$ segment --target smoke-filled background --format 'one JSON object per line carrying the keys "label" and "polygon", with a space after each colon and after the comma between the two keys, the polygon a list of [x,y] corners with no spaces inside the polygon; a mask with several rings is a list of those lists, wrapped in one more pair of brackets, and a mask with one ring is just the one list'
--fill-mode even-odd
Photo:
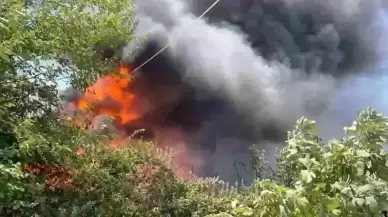
{"label": "smoke-filled background", "polygon": [[[356,0],[221,0],[201,19],[196,18],[215,1],[211,0],[139,0],[136,4],[137,26],[136,35],[143,39],[141,43],[133,42],[121,50],[123,60],[135,68],[141,65],[169,42],[169,47],[134,73],[135,79],[130,86],[131,92],[142,96],[142,111],[147,111],[140,122],[154,127],[154,134],[170,139],[164,145],[183,150],[181,153],[199,176],[218,176],[227,181],[234,181],[238,178],[252,179],[249,163],[250,158],[248,149],[253,143],[267,151],[271,166],[275,164],[274,156],[275,147],[283,147],[286,133],[301,115],[317,120],[323,137],[328,138],[341,135],[342,127],[354,118],[356,111],[371,105],[380,110],[386,108],[375,90],[379,85],[375,81],[381,81],[384,73],[377,73],[377,66],[385,57],[385,46],[386,28],[383,20],[386,6],[379,0],[360,1]],[[93,123],[97,126],[103,122],[100,115]],[[235,172],[238,165],[244,165],[245,171]],[[134,126],[114,126],[131,130]],[[179,131],[179,139],[174,139],[177,134],[170,131]]]}

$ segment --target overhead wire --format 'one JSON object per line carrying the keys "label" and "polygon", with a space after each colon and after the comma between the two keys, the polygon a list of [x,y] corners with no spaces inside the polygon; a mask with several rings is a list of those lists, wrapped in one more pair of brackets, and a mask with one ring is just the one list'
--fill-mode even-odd
{"label": "overhead wire", "polygon": [[[171,45],[171,42],[168,42],[167,44],[152,56],[137,67],[131,71],[134,72],[135,72],[139,70],[145,65],[148,63],[157,56],[165,50]],[[196,18],[197,20],[202,18],[211,10],[222,0],[215,0],[201,15]]]}

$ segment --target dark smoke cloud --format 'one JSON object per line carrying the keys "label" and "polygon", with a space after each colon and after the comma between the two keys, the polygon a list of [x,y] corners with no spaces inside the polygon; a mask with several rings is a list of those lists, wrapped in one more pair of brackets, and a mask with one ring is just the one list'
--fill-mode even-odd
{"label": "dark smoke cloud", "polygon": [[[222,0],[208,15],[210,23],[219,24],[218,26],[208,24],[203,20],[195,20],[194,15],[188,12],[192,10],[197,13],[201,12],[214,1],[202,0],[192,2],[195,7],[190,8],[181,1],[137,1],[139,24],[138,32],[149,32],[150,41],[159,42],[160,48],[169,40],[172,44],[164,56],[168,56],[180,71],[184,81],[206,91],[216,92],[239,106],[245,104],[249,113],[262,113],[266,115],[259,115],[261,122],[267,122],[264,117],[289,100],[296,101],[301,110],[323,107],[324,103],[317,99],[316,94],[321,92],[325,95],[333,86],[331,76],[321,76],[327,74],[337,77],[350,72],[362,72],[377,60],[381,49],[379,25],[371,25],[377,22],[373,15],[378,9],[378,1],[367,1],[370,3],[339,3],[335,1],[293,1],[254,1],[242,0],[238,1]],[[273,106],[275,97],[280,99]],[[154,6],[159,4],[164,10]],[[328,85],[315,85],[322,82]],[[296,115],[304,114],[305,110]]]}
{"label": "dark smoke cloud", "polygon": [[[135,34],[143,40],[139,42],[135,41],[123,49],[122,58],[136,68],[161,49],[165,44],[170,43],[170,47],[134,74],[135,78],[130,88],[154,104],[155,109],[143,118],[147,123],[157,119],[160,126],[181,128],[191,138],[193,161],[199,156],[206,162],[207,166],[193,169],[201,171],[200,175],[219,175],[228,181],[234,181],[237,176],[229,174],[235,160],[235,151],[240,153],[239,160],[249,165],[248,147],[254,143],[259,145],[273,156],[275,146],[283,146],[286,132],[299,116],[321,117],[330,105],[335,94],[344,79],[367,73],[369,68],[378,62],[384,51],[384,37],[380,23],[376,16],[383,6],[380,0],[361,1],[351,0],[222,0],[202,19],[195,18],[212,4],[214,0],[139,0],[136,4],[136,14],[139,22]],[[105,50],[98,45],[98,52],[109,58],[118,50]],[[157,98],[172,98],[166,103],[158,103]],[[102,117],[95,121],[97,127],[106,120]],[[119,126],[122,128],[133,129],[133,126]],[[270,164],[274,165],[274,160],[270,159]],[[246,174],[245,179],[253,178]]]}
{"label": "dark smoke cloud", "polygon": [[[325,111],[342,80],[349,76],[366,73],[381,57],[384,39],[382,28],[376,15],[381,10],[383,1],[373,0],[369,1],[305,0],[222,0],[201,20],[195,18],[212,4],[214,0],[143,0],[137,2],[137,11],[138,21],[137,36],[148,34],[145,44],[136,50],[136,55],[127,58],[138,66],[169,42],[169,48],[156,58],[144,66],[137,74],[147,74],[157,83],[158,78],[171,79],[186,86],[188,91],[169,118],[171,121],[177,113],[196,117],[201,126],[196,131],[193,143],[200,143],[209,148],[222,138],[236,138],[240,141],[246,140],[245,144],[259,143],[267,150],[272,151],[274,144],[282,144],[286,130],[295,123],[296,118],[303,116],[317,117]],[[215,165],[217,161],[209,157],[208,164],[213,164],[214,172],[226,170]],[[133,53],[136,43],[132,43],[124,51],[124,56]],[[224,148],[234,146],[225,142],[221,144]],[[178,123],[181,116],[177,115],[174,122]],[[228,158],[224,153],[222,159]]]}
{"label": "dark smoke cloud", "polygon": [[71,88],[67,88],[59,94],[61,95],[60,96],[61,100],[68,102],[70,102],[74,101],[78,99],[82,96],[82,92],[80,92],[80,91],[70,87]]}
{"label": "dark smoke cloud", "polygon": [[[305,72],[318,71],[338,76],[356,71],[360,72],[367,66],[376,62],[381,56],[382,36],[381,32],[382,26],[377,23],[376,16],[381,8],[386,6],[383,1],[341,1],[331,0],[327,1],[313,0],[299,0],[295,1],[283,0],[223,0],[207,15],[211,23],[225,22],[237,27],[248,36],[248,41],[259,53],[267,59],[275,59],[294,68],[302,68]],[[202,11],[211,4],[211,0],[192,1],[196,15]]]}
{"label": "dark smoke cloud", "polygon": [[59,93],[59,96],[65,115],[71,116],[72,117],[76,115],[77,110],[76,107],[70,102],[74,102],[77,100],[82,96],[82,92],[73,88],[69,87]]}

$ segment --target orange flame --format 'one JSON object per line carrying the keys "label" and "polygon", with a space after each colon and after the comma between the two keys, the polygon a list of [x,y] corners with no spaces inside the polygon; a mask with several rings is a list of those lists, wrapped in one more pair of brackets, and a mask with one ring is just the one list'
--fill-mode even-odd
{"label": "orange flame", "polygon": [[[91,113],[81,114],[80,119],[89,119],[99,115],[105,115],[114,118],[114,125],[118,126],[129,125],[142,117],[146,111],[147,105],[142,104],[141,96],[136,96],[129,88],[132,81],[130,73],[131,69],[127,66],[121,66],[119,75],[107,75],[100,78],[91,86],[85,92],[81,98],[74,102],[75,107],[79,110],[83,111],[87,111],[91,110]],[[185,137],[183,133],[173,129],[158,129],[158,132],[155,136],[154,141],[158,147],[167,148],[164,146],[169,146],[178,152],[171,161],[170,167],[175,171],[177,176],[181,178],[188,178],[192,176],[190,166],[187,161],[188,151],[186,145]],[[115,148],[124,144],[126,135],[125,133],[108,143],[109,148]],[[157,89],[150,92],[156,96],[152,97],[155,101],[163,103],[165,98],[160,94],[166,89],[160,90]],[[168,89],[167,91],[171,97],[165,101],[177,98],[180,92],[173,89]],[[78,125],[82,127],[85,124],[82,120],[76,119]],[[82,154],[86,151],[81,148],[76,151],[77,154]],[[90,123],[90,120],[85,121]],[[120,134],[121,132],[116,132]]]}
{"label": "orange flame", "polygon": [[89,87],[84,94],[76,103],[76,107],[81,110],[93,109],[96,114],[101,114],[116,118],[115,119],[115,123],[120,124],[125,124],[130,122],[140,117],[141,115],[136,107],[132,106],[135,98],[134,94],[127,90],[128,85],[131,82],[130,71],[129,67],[121,66],[119,75],[107,75],[102,77],[98,79],[94,85]]}

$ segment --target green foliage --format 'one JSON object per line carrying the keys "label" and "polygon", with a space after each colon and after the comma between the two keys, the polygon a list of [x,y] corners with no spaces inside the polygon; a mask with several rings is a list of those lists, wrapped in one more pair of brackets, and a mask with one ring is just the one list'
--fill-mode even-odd
{"label": "green foliage", "polygon": [[23,200],[28,193],[27,190],[27,174],[23,173],[21,167],[20,162],[15,164],[9,165],[0,164],[0,201],[2,202],[0,206],[0,213],[4,213],[3,208],[7,207],[11,210],[18,212],[23,204]]}
{"label": "green foliage", "polygon": [[250,193],[253,199],[248,201],[240,200],[232,204],[228,215],[235,216],[372,216],[377,215],[388,207],[388,179],[387,175],[388,157],[382,146],[387,140],[388,134],[388,119],[370,108],[365,111],[360,112],[351,127],[345,127],[345,137],[340,140],[334,140],[325,145],[316,135],[317,128],[315,122],[302,118],[298,122],[296,127],[288,136],[287,145],[280,153],[278,159],[278,179],[273,181],[256,181],[252,187]]}
{"label": "green foliage", "polygon": [[101,57],[97,55],[93,46],[101,42],[112,43],[112,39],[126,41],[131,40],[132,22],[131,2],[126,0],[118,1],[94,0],[66,0],[62,1],[50,0],[9,0],[0,2],[0,78],[1,82],[0,89],[0,133],[11,133],[14,125],[26,118],[47,116],[57,105],[57,80],[63,80],[70,81],[73,87],[83,88],[93,80],[96,76],[112,66],[111,62],[101,61]]}
{"label": "green foliage", "polygon": [[[277,177],[273,180],[257,180],[251,186],[231,187],[215,179],[180,181],[174,175],[157,156],[157,151],[152,144],[133,140],[128,141],[128,146],[114,150],[107,148],[106,144],[111,138],[104,136],[96,136],[74,127],[70,121],[60,120],[52,120],[50,125],[42,125],[27,119],[16,127],[16,134],[19,142],[17,147],[4,152],[1,166],[2,186],[0,195],[4,195],[0,208],[0,212],[14,216],[209,216],[363,216],[378,215],[388,206],[387,165],[387,153],[381,150],[388,135],[388,119],[370,109],[358,114],[357,120],[349,127],[345,128],[345,135],[343,139],[323,143],[316,135],[316,126],[314,122],[301,117],[294,130],[289,133],[286,147],[279,152]],[[52,165],[61,165],[70,177],[59,182],[63,187],[51,188],[47,182],[47,174],[27,174],[22,164],[37,162]],[[85,154],[78,154],[74,151],[79,147],[83,148]]]}

